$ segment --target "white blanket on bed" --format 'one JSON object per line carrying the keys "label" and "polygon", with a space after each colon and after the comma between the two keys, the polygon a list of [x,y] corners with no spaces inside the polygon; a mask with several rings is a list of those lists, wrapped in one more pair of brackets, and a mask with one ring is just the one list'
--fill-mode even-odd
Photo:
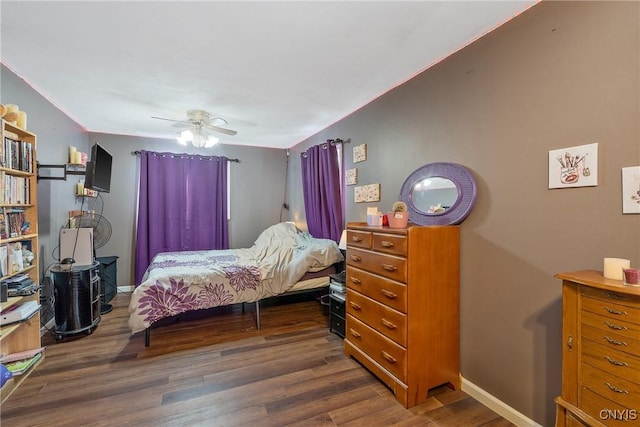
{"label": "white blanket on bed", "polygon": [[155,256],[145,273],[142,282],[133,292],[129,306],[129,324],[132,334],[144,330],[158,320],[189,311],[245,302],[252,302],[286,292],[308,271],[326,267],[343,259],[336,242],[325,239],[316,239],[289,223],[280,223],[269,228],[262,233],[251,248],[220,250],[161,253]]}

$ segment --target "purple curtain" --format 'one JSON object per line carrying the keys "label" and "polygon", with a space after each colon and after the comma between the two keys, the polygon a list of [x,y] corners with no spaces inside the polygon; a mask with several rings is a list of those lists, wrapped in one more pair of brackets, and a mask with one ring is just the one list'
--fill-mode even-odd
{"label": "purple curtain", "polygon": [[310,147],[307,151],[301,154],[301,163],[305,212],[308,230],[311,235],[317,238],[331,239],[339,242],[344,224],[342,204],[341,178],[340,167],[338,159],[338,150],[342,148],[341,144],[327,143]]}
{"label": "purple curtain", "polygon": [[141,151],[140,180],[137,230],[135,272],[136,286],[139,285],[146,269],[155,255],[161,252],[220,249],[228,249],[227,196],[227,168],[228,162],[225,157],[164,153]]}

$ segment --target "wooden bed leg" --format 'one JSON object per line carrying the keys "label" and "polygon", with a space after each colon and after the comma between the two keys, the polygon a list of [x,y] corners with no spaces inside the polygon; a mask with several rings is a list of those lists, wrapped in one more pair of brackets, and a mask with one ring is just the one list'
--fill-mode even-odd
{"label": "wooden bed leg", "polygon": [[145,347],[149,347],[150,345],[150,327],[147,327],[145,331]]}
{"label": "wooden bed leg", "polygon": [[260,330],[261,326],[260,325],[260,310],[259,301],[260,300],[256,301],[256,325],[258,330]]}

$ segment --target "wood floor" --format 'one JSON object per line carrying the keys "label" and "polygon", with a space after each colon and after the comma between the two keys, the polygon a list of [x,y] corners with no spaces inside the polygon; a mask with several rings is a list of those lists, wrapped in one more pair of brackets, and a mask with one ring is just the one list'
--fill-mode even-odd
{"label": "wood floor", "polygon": [[112,301],[115,309],[104,316],[93,334],[68,337],[58,343],[49,332],[43,338],[43,344],[47,346],[46,357],[39,367],[2,406],[0,416],[1,427],[26,426],[366,426],[509,426],[513,425],[462,392],[442,387],[433,390],[425,403],[407,410],[398,403],[387,388],[359,364],[342,354],[342,339],[328,331],[328,312],[315,300],[289,303],[285,305],[268,304],[261,309],[262,329],[255,330],[255,313],[252,307],[243,314],[238,306],[218,310],[215,316],[196,320],[173,322],[152,330],[150,348],[144,348],[144,333],[131,336],[127,324],[128,294],[118,293]]}

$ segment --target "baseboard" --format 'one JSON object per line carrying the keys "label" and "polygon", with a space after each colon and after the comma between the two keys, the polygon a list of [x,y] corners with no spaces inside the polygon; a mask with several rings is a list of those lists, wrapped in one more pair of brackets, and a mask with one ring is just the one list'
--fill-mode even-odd
{"label": "baseboard", "polygon": [[134,288],[134,286],[117,286],[117,291],[120,292],[129,293],[133,292]]}
{"label": "baseboard", "polygon": [[542,427],[542,426],[506,404],[484,390],[467,380],[461,376],[462,382],[461,389],[467,394],[494,411],[512,423],[519,427]]}

